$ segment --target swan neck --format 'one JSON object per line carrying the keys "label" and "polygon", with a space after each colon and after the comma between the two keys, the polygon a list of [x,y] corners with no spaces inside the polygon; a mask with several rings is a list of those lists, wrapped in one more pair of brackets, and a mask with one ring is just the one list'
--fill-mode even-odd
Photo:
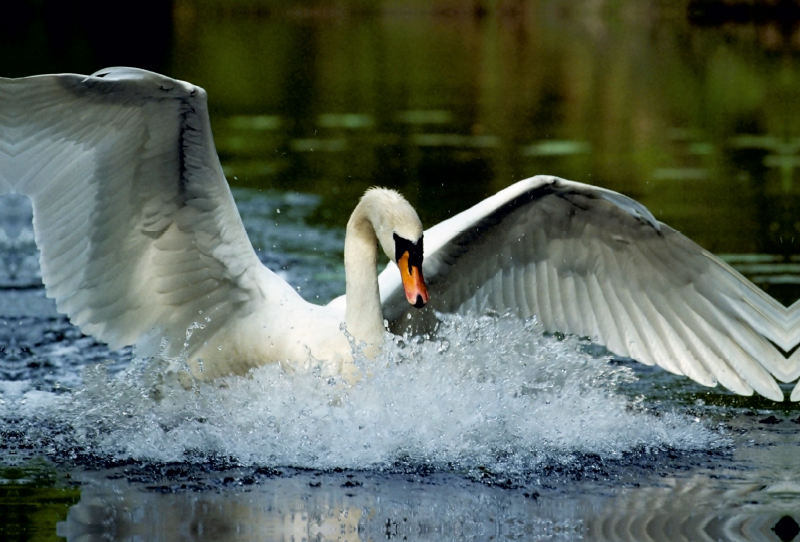
{"label": "swan neck", "polygon": [[377,277],[377,262],[378,240],[372,222],[365,212],[362,202],[355,209],[347,225],[345,244],[346,302],[345,322],[348,332],[358,341],[363,341],[368,344],[381,345],[383,338],[383,321]]}

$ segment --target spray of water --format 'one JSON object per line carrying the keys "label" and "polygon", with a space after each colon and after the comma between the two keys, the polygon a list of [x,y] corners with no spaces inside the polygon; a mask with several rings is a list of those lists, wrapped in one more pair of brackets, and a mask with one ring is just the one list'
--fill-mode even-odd
{"label": "spray of water", "polygon": [[393,469],[399,465],[469,472],[480,469],[511,476],[532,472],[544,465],[564,464],[585,453],[612,459],[633,450],[660,448],[695,450],[724,446],[724,438],[692,419],[678,414],[654,415],[632,408],[629,399],[614,390],[619,383],[634,378],[629,370],[583,353],[578,339],[547,336],[533,320],[524,321],[509,317],[479,317],[443,316],[439,330],[431,337],[395,337],[387,334],[387,346],[376,360],[357,359],[363,377],[354,385],[321,376],[318,370],[289,374],[276,364],[257,369],[247,377],[232,377],[208,384],[188,382],[186,376],[155,360],[134,362],[126,371],[111,375],[100,365],[85,370],[83,386],[67,395],[18,390],[25,404],[18,414],[55,421],[70,429],[54,439],[55,448],[79,448],[110,458],[166,462],[226,458],[239,463],[310,468]]}

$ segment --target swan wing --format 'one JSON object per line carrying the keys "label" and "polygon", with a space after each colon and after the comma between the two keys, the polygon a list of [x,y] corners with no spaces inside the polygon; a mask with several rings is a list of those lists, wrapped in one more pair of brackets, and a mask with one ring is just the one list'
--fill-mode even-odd
{"label": "swan wing", "polygon": [[139,355],[173,356],[186,351],[189,336],[194,335],[193,345],[211,336],[224,324],[230,327],[232,319],[245,317],[265,302],[264,281],[277,286],[284,282],[261,265],[247,237],[215,151],[203,89],[150,72],[128,68],[112,68],[89,76],[62,74],[0,81],[3,140],[5,190],[28,195],[33,202],[36,243],[41,251],[41,271],[47,293],[79,329],[108,343],[113,348],[135,344]]}
{"label": "swan wing", "polygon": [[426,231],[423,270],[432,296],[428,308],[415,314],[406,304],[396,269],[386,269],[380,276],[384,314],[398,331],[417,322],[424,328],[426,311],[482,313],[487,310],[514,313],[522,317],[536,316],[548,332],[565,332],[587,337],[616,353],[650,365],[655,364],[711,387],[718,382],[739,394],[750,395],[754,390],[774,400],[783,400],[783,394],[770,373],[789,381],[798,373],[759,330],[770,330],[773,323],[781,323],[786,310],[729,266],[665,224],[659,223],[644,206],[616,192],[547,176],[538,176],[515,184],[462,213]]}
{"label": "swan wing", "polygon": [[0,77],[0,195],[10,192],[12,188],[10,180],[8,177],[11,170],[12,145],[11,126],[12,122],[10,106],[13,100],[11,88],[11,80]]}

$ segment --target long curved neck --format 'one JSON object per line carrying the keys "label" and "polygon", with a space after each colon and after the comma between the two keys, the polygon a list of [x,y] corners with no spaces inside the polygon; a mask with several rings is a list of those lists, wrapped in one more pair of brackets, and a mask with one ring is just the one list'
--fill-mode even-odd
{"label": "long curved neck", "polygon": [[358,341],[362,341],[374,345],[381,345],[383,336],[383,317],[380,302],[377,273],[377,260],[378,240],[372,223],[367,215],[362,201],[353,212],[347,225],[344,255],[346,279],[346,303],[345,322],[348,332]]}

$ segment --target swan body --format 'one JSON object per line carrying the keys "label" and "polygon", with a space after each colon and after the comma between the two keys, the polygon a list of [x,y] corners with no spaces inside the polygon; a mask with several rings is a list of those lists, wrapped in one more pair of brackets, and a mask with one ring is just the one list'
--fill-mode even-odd
{"label": "swan body", "polygon": [[[197,378],[212,379],[274,361],[298,370],[319,359],[325,372],[355,378],[351,341],[364,342],[366,355],[375,355],[382,345],[385,317],[393,331],[426,331],[435,325],[435,311],[465,313],[492,310],[538,317],[547,330],[584,335],[616,352],[712,386],[718,383],[742,395],[757,393],[778,401],[784,397],[774,378],[788,383],[800,377],[800,359],[784,356],[774,344],[789,352],[800,340],[800,310],[783,307],[724,263],[654,217],[644,206],[618,193],[545,175],[523,180],[425,232],[415,211],[396,191],[369,189],[348,221],[345,248],[346,294],[323,307],[308,303],[287,283],[260,263],[249,242],[216,154],[203,90],[191,84],[132,68],[111,68],[89,76],[62,74],[0,81],[0,194],[18,191],[33,201],[35,234],[47,293],[76,326],[115,348],[134,343],[140,356],[185,357]],[[391,261],[379,277],[376,270],[378,245]],[[800,401],[800,386],[791,397]]]}
{"label": "swan body", "polygon": [[[402,230],[418,239],[422,236],[422,226],[413,208],[396,192],[384,189],[372,189],[366,193],[354,212],[348,225],[345,258],[348,275],[345,311],[338,305],[320,306],[307,302],[287,283],[263,267],[258,269],[253,290],[262,296],[257,309],[229,324],[224,323],[216,332],[194,348],[189,336],[184,353],[195,377],[207,380],[231,374],[244,374],[251,369],[268,362],[279,362],[294,370],[305,367],[312,359],[322,361],[323,372],[329,375],[340,374],[350,379],[357,378],[357,371],[352,363],[352,345],[342,328],[343,324],[355,343],[364,343],[364,354],[375,356],[383,340],[383,319],[377,287],[377,232],[384,228],[391,233]],[[388,200],[393,206],[394,220],[390,223],[381,223],[375,217],[375,227],[368,213]],[[394,242],[383,239],[382,247],[394,247]]]}

